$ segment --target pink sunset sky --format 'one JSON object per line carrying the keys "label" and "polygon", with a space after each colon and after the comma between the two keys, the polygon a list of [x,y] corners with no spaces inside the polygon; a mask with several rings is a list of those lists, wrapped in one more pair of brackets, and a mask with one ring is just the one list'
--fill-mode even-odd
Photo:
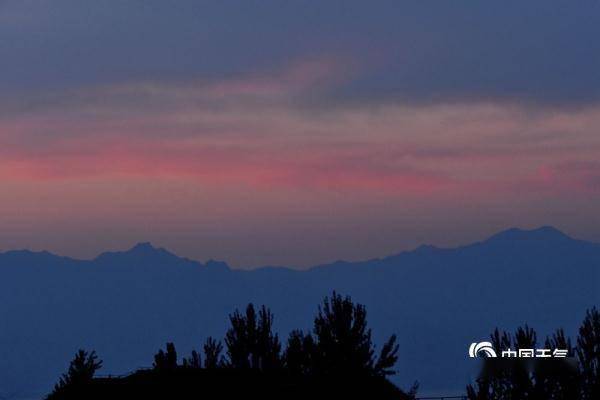
{"label": "pink sunset sky", "polygon": [[[0,59],[7,60],[0,82],[0,233],[0,250],[27,248],[83,258],[147,241],[193,259],[222,259],[239,268],[281,264],[301,268],[338,259],[356,260],[388,255],[426,243],[449,246],[474,242],[505,228],[553,225],[576,237],[600,242],[600,160],[599,45],[585,40],[598,28],[582,16],[599,9],[568,13],[549,7],[529,10],[508,2],[500,13],[473,6],[459,10],[433,10],[412,2],[385,2],[372,10],[353,2],[318,5],[263,3],[253,5],[206,3],[201,7],[184,0],[176,7],[154,2],[87,6],[63,0],[54,2],[0,1]],[[528,29],[528,12],[547,15]]]}

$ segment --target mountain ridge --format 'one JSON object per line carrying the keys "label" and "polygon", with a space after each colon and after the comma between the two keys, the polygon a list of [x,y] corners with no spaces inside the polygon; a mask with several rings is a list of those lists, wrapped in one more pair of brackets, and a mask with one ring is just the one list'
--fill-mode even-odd
{"label": "mountain ridge", "polygon": [[560,326],[570,335],[576,331],[586,309],[600,304],[600,245],[567,237],[552,229],[540,228],[534,230],[506,230],[483,241],[448,249],[427,245],[386,257],[354,262],[335,262],[303,270],[267,267],[251,270],[230,269],[225,263],[212,260],[202,263],[180,257],[144,242],[123,252],[110,252],[91,260],[78,260],[56,256],[47,252],[10,251],[0,255],[0,397],[15,392],[14,399],[42,397],[65,369],[74,352],[81,347],[96,350],[105,363],[103,374],[121,374],[152,363],[151,354],[168,341],[176,342],[181,355],[187,354],[208,336],[223,337],[230,313],[251,303],[270,306],[275,315],[276,329],[283,339],[292,328],[309,329],[319,303],[334,290],[366,306],[373,331],[382,337],[397,334],[401,352],[396,381],[405,388],[417,380],[421,381],[422,394],[460,393],[473,377],[473,365],[465,353],[469,343],[486,339],[494,328],[513,329],[526,322],[544,336]]}
{"label": "mountain ridge", "polygon": [[457,250],[474,246],[503,242],[505,244],[512,241],[517,242],[527,241],[530,245],[536,241],[568,241],[577,242],[600,246],[599,243],[574,238],[551,226],[542,226],[534,229],[524,229],[513,227],[498,232],[481,241],[450,247],[442,247],[430,244],[422,244],[412,249],[402,251],[385,256],[362,260],[351,261],[340,259],[332,262],[322,263],[303,269],[291,268],[284,265],[272,265],[260,266],[250,269],[241,269],[233,268],[225,261],[209,259],[203,262],[178,255],[162,247],[155,246],[149,241],[137,243],[126,250],[105,251],[90,259],[75,258],[61,255],[44,250],[36,251],[27,249],[9,250],[0,253],[0,263],[3,256],[24,257],[53,257],[74,262],[101,263],[110,257],[121,257],[131,260],[136,258],[140,261],[158,257],[162,262],[169,258],[185,263],[194,264],[200,267],[212,266],[223,269],[252,271],[257,270],[270,270],[279,269],[301,271],[307,271],[324,267],[362,264],[386,260],[409,254]]}

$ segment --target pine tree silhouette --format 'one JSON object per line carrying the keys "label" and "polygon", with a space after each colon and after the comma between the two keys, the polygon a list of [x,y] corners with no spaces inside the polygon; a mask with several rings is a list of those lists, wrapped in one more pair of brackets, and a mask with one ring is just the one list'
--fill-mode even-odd
{"label": "pine tree silhouette", "polygon": [[399,347],[396,343],[397,338],[396,335],[392,335],[384,345],[382,349],[375,365],[374,372],[378,375],[386,376],[387,375],[395,375],[393,368],[397,362],[398,358],[397,354],[399,349]]}
{"label": "pine tree silhouette", "polygon": [[363,373],[381,376],[393,374],[392,368],[396,364],[398,348],[395,335],[390,338],[383,347],[379,357],[375,357],[375,350],[371,336],[371,330],[367,327],[366,310],[363,305],[353,303],[350,297],[343,297],[334,292],[330,300],[326,297],[314,322],[315,347],[314,360],[317,373]]}
{"label": "pine tree silhouette", "polygon": [[99,370],[102,366],[102,361],[98,360],[95,350],[89,353],[87,351],[80,349],[76,354],[74,358],[70,363],[67,373],[63,374],[59,381],[55,386],[54,391],[46,398],[49,399],[59,398],[61,394],[67,391],[74,391],[88,383],[91,382],[97,370]]}

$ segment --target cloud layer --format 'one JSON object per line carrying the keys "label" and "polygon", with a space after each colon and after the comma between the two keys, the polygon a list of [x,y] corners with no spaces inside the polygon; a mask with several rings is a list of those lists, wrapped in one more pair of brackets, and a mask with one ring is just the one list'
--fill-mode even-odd
{"label": "cloud layer", "polygon": [[388,253],[427,241],[450,245],[472,240],[510,225],[555,225],[592,239],[600,239],[594,220],[600,195],[599,75],[598,25],[592,22],[600,10],[594,2],[571,6],[557,2],[447,5],[437,2],[379,2],[376,8],[353,2],[176,2],[100,2],[89,4],[67,1],[0,1],[0,59],[4,60],[0,84],[0,184],[0,222],[9,228],[0,237],[6,247],[39,247],[87,257],[104,248],[149,238],[195,258],[226,258],[241,266],[284,262],[303,266],[337,257],[364,258]]}
{"label": "cloud layer", "polygon": [[108,1],[85,4],[74,0],[36,1],[6,0],[0,4],[0,58],[4,61],[0,84],[4,91],[39,90],[128,81],[133,78],[147,80],[185,80],[190,77],[219,81],[225,77],[283,66],[290,60],[324,54],[333,54],[367,66],[363,72],[322,100],[331,103],[351,100],[358,102],[398,99],[406,102],[466,99],[505,99],[548,104],[579,104],[598,100],[600,93],[600,45],[596,39],[600,34],[598,19],[600,5],[594,1],[583,1],[575,5],[566,1],[506,1],[490,4],[473,1],[459,1],[445,4],[435,1],[381,1],[374,5],[355,0],[319,2],[288,1],[178,1],[176,5],[158,1]]}

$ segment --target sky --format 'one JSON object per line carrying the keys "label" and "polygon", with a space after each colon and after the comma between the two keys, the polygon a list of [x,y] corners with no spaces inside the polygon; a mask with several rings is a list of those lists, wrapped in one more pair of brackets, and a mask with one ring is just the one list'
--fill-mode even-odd
{"label": "sky", "polygon": [[145,240],[189,258],[225,260],[238,269],[277,264],[302,268],[339,259],[359,260],[388,255],[424,244],[454,246],[480,240],[504,228],[552,225],[577,238],[600,241],[600,7],[598,1],[353,1],[156,1],[0,0],[0,249],[44,250],[85,259],[107,250],[125,249]]}

